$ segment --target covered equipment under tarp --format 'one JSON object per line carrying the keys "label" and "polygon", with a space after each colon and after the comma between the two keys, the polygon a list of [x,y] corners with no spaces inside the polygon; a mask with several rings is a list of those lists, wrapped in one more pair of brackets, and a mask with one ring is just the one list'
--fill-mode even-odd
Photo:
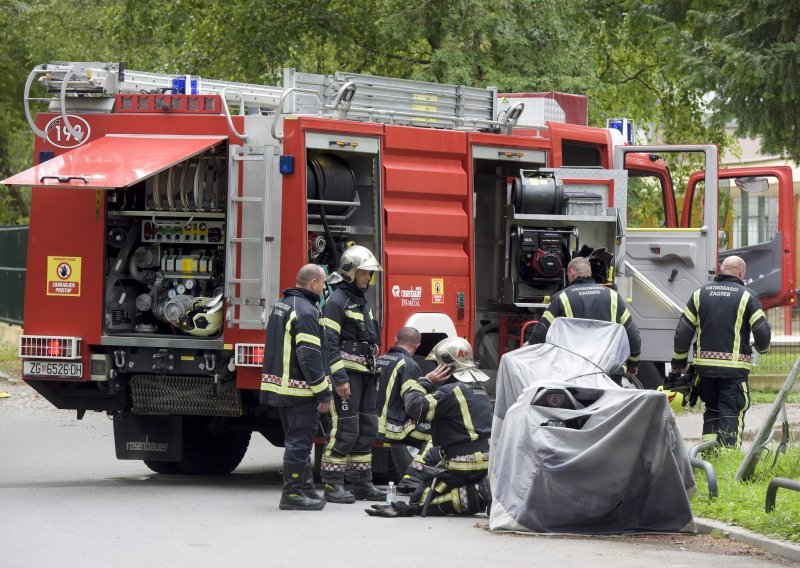
{"label": "covered equipment under tarp", "polygon": [[497,394],[492,434],[492,464],[490,477],[494,499],[490,516],[490,530],[592,534],[611,534],[650,531],[667,532],[683,530],[693,519],[688,500],[695,488],[690,460],[664,393],[620,388],[607,374],[616,372],[630,354],[623,326],[591,320],[557,318],[548,332],[547,343],[528,347],[503,355],[497,379]]}

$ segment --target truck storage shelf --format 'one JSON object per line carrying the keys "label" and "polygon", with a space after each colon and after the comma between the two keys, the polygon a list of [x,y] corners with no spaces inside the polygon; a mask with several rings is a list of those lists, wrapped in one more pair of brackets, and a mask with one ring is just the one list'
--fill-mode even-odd
{"label": "truck storage shelf", "polygon": [[119,335],[105,335],[101,336],[101,345],[116,346],[127,346],[150,347],[221,350],[225,347],[223,340],[218,338],[203,339],[193,338],[189,336],[171,337],[159,336],[152,334],[137,334],[133,333],[125,336]]}
{"label": "truck storage shelf", "polygon": [[225,212],[217,212],[197,211],[193,212],[179,211],[163,211],[108,211],[109,217],[130,217],[153,218],[165,217],[170,218],[214,218],[225,219]]}

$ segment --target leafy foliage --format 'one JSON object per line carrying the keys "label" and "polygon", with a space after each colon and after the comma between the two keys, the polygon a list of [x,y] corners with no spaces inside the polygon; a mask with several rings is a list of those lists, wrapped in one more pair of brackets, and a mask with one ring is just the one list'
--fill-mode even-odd
{"label": "leafy foliage", "polygon": [[651,2],[642,11],[648,14],[674,55],[671,66],[684,76],[687,83],[702,92],[714,93],[709,106],[720,120],[737,119],[738,134],[761,138],[763,150],[769,153],[784,154],[796,162],[800,157],[800,115],[797,111],[800,104],[800,79],[798,31],[800,27],[800,3],[777,0],[750,1],[746,0],[668,0],[661,2]]}
{"label": "leafy foliage", "polygon": [[[631,0],[577,0],[571,3],[548,0],[328,0],[282,0],[205,2],[200,10],[192,0],[88,0],[74,4],[59,0],[6,0],[0,6],[0,23],[6,32],[6,41],[0,47],[0,175],[6,176],[29,165],[32,142],[20,106],[25,77],[33,65],[54,60],[125,61],[128,68],[167,73],[185,73],[221,79],[264,84],[280,84],[285,66],[312,73],[329,73],[340,70],[478,86],[492,85],[509,92],[556,90],[589,94],[591,100],[590,117],[592,125],[604,126],[606,116],[632,117],[640,127],[639,142],[706,142],[728,145],[721,120],[708,120],[704,103],[707,86],[698,81],[686,83],[674,49],[677,41],[693,37],[675,15],[682,6],[695,7],[689,0],[660,3]],[[0,224],[27,218],[26,194],[0,186]],[[658,195],[649,190],[639,195],[631,195],[641,223],[658,226]],[[705,22],[723,3],[715,1],[707,11],[694,10],[696,23]]]}

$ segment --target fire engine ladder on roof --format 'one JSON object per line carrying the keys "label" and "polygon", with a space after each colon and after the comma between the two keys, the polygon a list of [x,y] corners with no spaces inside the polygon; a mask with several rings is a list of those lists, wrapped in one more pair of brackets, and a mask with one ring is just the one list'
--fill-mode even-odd
{"label": "fire engine ladder on roof", "polygon": [[[277,245],[272,224],[273,216],[270,191],[273,178],[274,146],[244,146],[230,145],[227,222],[226,227],[226,246],[225,295],[227,306],[226,319],[229,326],[250,329],[264,329],[266,325],[266,311],[268,299],[277,294],[270,285],[273,279],[272,260],[272,248]],[[239,181],[240,168],[259,170],[241,177],[246,180],[255,179],[263,182],[246,185],[240,188]]]}
{"label": "fire engine ladder on roof", "polygon": [[[123,94],[174,91],[173,80],[183,78],[193,94],[217,94],[226,101],[222,106],[232,132],[246,141],[247,133],[239,133],[234,129],[227,101],[239,101],[242,115],[246,106],[265,114],[276,114],[275,125],[282,114],[295,114],[446,129],[471,130],[488,128],[510,133],[525,106],[520,103],[503,112],[497,112],[497,95],[495,87],[478,88],[340,72],[330,75],[306,74],[287,68],[284,73],[284,88],[193,77],[126,70],[123,63],[81,62],[56,62],[37,66],[31,72],[26,83],[24,99],[25,112],[32,130],[43,139],[47,135],[33,123],[28,102],[43,99],[30,97],[30,87],[37,76],[44,87],[54,96],[50,101],[50,111],[61,112],[64,126],[77,140],[83,136],[70,125],[66,114],[69,106],[101,101],[95,95],[108,97]],[[546,115],[540,128],[545,128],[545,120],[563,120],[563,110],[560,115]],[[283,136],[273,131],[273,136],[280,141]]]}

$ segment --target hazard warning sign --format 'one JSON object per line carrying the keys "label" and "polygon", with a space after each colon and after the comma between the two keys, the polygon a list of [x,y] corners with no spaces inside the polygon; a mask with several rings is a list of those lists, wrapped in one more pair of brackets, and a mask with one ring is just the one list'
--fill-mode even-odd
{"label": "hazard warning sign", "polygon": [[81,264],[81,257],[71,257],[49,256],[47,259],[47,296],[80,296]]}
{"label": "hazard warning sign", "polygon": [[432,292],[432,303],[444,303],[444,278],[431,278]]}

